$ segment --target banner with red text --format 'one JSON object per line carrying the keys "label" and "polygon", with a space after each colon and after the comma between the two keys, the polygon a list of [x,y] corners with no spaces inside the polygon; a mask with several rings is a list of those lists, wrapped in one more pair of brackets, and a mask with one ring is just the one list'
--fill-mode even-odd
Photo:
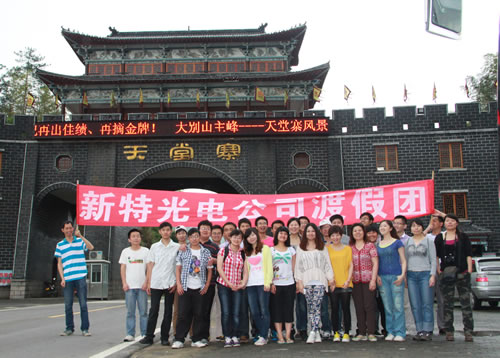
{"label": "banner with red text", "polygon": [[213,224],[222,224],[228,221],[236,222],[245,217],[252,220],[263,215],[271,222],[277,218],[286,222],[290,217],[308,216],[312,222],[318,223],[323,219],[338,213],[344,217],[346,225],[358,222],[361,213],[370,212],[377,221],[388,219],[392,220],[397,214],[412,218],[431,214],[434,209],[434,180],[424,180],[376,187],[332,192],[266,195],[238,194],[219,194],[180,192],[79,185],[77,189],[77,222],[81,225],[108,226],[140,226],[155,227],[166,220],[174,225],[196,226],[201,220],[209,219]]}

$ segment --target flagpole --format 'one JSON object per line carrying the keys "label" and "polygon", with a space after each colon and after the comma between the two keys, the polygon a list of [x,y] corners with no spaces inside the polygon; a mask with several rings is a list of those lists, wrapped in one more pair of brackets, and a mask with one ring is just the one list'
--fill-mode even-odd
{"label": "flagpole", "polygon": [[26,115],[27,105],[27,101],[28,87],[28,83],[29,73],[28,66],[26,66],[26,72],[25,87],[24,104],[24,105],[23,113]]}

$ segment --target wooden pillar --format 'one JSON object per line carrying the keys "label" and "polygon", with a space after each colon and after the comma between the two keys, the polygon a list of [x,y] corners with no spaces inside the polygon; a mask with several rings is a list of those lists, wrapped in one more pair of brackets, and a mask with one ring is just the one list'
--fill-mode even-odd
{"label": "wooden pillar", "polygon": [[162,99],[160,102],[160,112],[164,112],[164,102]]}
{"label": "wooden pillar", "polygon": [[61,105],[61,113],[63,117],[63,121],[66,113],[66,106],[63,102]]}
{"label": "wooden pillar", "polygon": [[126,72],[125,63],[123,62],[121,63],[121,67],[120,71],[122,75],[126,74]]}

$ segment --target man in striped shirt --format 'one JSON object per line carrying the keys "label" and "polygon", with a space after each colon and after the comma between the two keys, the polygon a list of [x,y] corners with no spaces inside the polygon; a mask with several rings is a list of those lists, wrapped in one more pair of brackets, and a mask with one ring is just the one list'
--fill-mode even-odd
{"label": "man in striped shirt", "polygon": [[87,289],[86,282],[87,270],[84,251],[93,250],[94,246],[89,241],[83,237],[78,229],[74,230],[71,221],[65,221],[61,229],[65,238],[56,245],[55,257],[58,259],[58,269],[61,279],[61,285],[64,290],[65,311],[66,321],[66,329],[60,334],[63,336],[70,336],[74,331],[73,306],[73,301],[74,291],[76,290],[80,304],[81,316],[81,328],[83,336],[92,336],[89,332],[89,324],[87,304]]}

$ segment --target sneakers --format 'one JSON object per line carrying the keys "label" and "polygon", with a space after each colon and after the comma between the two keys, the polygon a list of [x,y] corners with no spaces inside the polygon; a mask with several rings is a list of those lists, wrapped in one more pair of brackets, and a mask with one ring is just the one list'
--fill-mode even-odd
{"label": "sneakers", "polygon": [[308,337],[307,332],[308,331],[301,331],[303,330],[299,331],[299,335],[302,341],[306,341]]}
{"label": "sneakers", "polygon": [[342,338],[342,342],[346,343],[350,342],[350,338],[349,334],[345,333],[344,334]]}
{"label": "sneakers", "polygon": [[373,342],[377,342],[377,338],[376,335],[370,334],[372,335],[368,335],[368,341]]}
{"label": "sneakers", "polygon": [[153,343],[153,338],[147,337],[142,338],[139,342],[141,344],[148,345],[152,345]]}
{"label": "sneakers", "polygon": [[175,341],[172,345],[172,349],[177,349],[184,348],[184,343],[180,341]]}
{"label": "sneakers", "polygon": [[84,330],[83,329],[82,334],[84,337],[88,337],[92,335],[91,334],[88,330]]}
{"label": "sneakers", "polygon": [[321,337],[324,339],[330,339],[331,336],[331,332],[329,331],[320,331]]}
{"label": "sneakers", "polygon": [[333,342],[339,342],[341,341],[339,332],[336,332],[334,333]]}
{"label": "sneakers", "polygon": [[360,334],[356,335],[356,336],[352,338],[352,341],[356,342],[361,341],[367,341],[367,336],[365,335],[361,335]]}
{"label": "sneakers", "polygon": [[417,341],[421,341],[423,336],[423,332],[417,332],[417,334],[413,336],[413,340]]}
{"label": "sneakers", "polygon": [[321,336],[320,331],[315,331],[315,338],[314,342],[317,343],[321,343],[322,341],[322,340]]}
{"label": "sneakers", "polygon": [[262,346],[266,344],[267,344],[267,340],[265,338],[261,337],[259,337],[257,341],[253,344],[257,346]]}
{"label": "sneakers", "polygon": [[207,344],[201,341],[196,341],[198,342],[193,342],[192,341],[191,346],[197,348],[202,348],[207,346]]}
{"label": "sneakers", "polygon": [[217,336],[215,339],[220,342],[224,341],[224,336]]}
{"label": "sneakers", "polygon": [[432,339],[432,332],[421,332],[423,333],[420,339],[422,341],[431,341]]}
{"label": "sneakers", "polygon": [[209,344],[209,340],[204,338],[200,340],[203,344],[208,345]]}
{"label": "sneakers", "polygon": [[232,340],[232,346],[234,347],[238,347],[240,346],[240,342],[238,337],[233,337]]}
{"label": "sneakers", "polygon": [[130,342],[134,341],[134,337],[132,335],[128,335],[122,340],[125,342]]}
{"label": "sneakers", "polygon": [[61,335],[59,336],[69,336],[73,334],[73,331],[71,330],[66,329],[67,330],[65,330],[59,334]]}
{"label": "sneakers", "polygon": [[385,337],[385,341],[393,341],[395,337],[390,333]]}
{"label": "sneakers", "polygon": [[404,342],[405,340],[405,338],[401,336],[394,336],[396,337],[392,340],[395,342]]}
{"label": "sneakers", "polygon": [[241,336],[240,338],[240,342],[243,343],[249,343],[249,337],[247,336]]}
{"label": "sneakers", "polygon": [[468,342],[473,342],[473,337],[471,332],[466,332],[464,333],[465,335],[465,341]]}
{"label": "sneakers", "polygon": [[232,347],[232,339],[229,337],[225,337],[224,344],[224,348],[228,348]]}
{"label": "sneakers", "polygon": [[452,332],[446,332],[446,341],[454,341],[454,333]]}
{"label": "sneakers", "polygon": [[313,344],[315,341],[316,335],[315,331],[311,331],[309,334],[309,335],[306,341],[307,344]]}

